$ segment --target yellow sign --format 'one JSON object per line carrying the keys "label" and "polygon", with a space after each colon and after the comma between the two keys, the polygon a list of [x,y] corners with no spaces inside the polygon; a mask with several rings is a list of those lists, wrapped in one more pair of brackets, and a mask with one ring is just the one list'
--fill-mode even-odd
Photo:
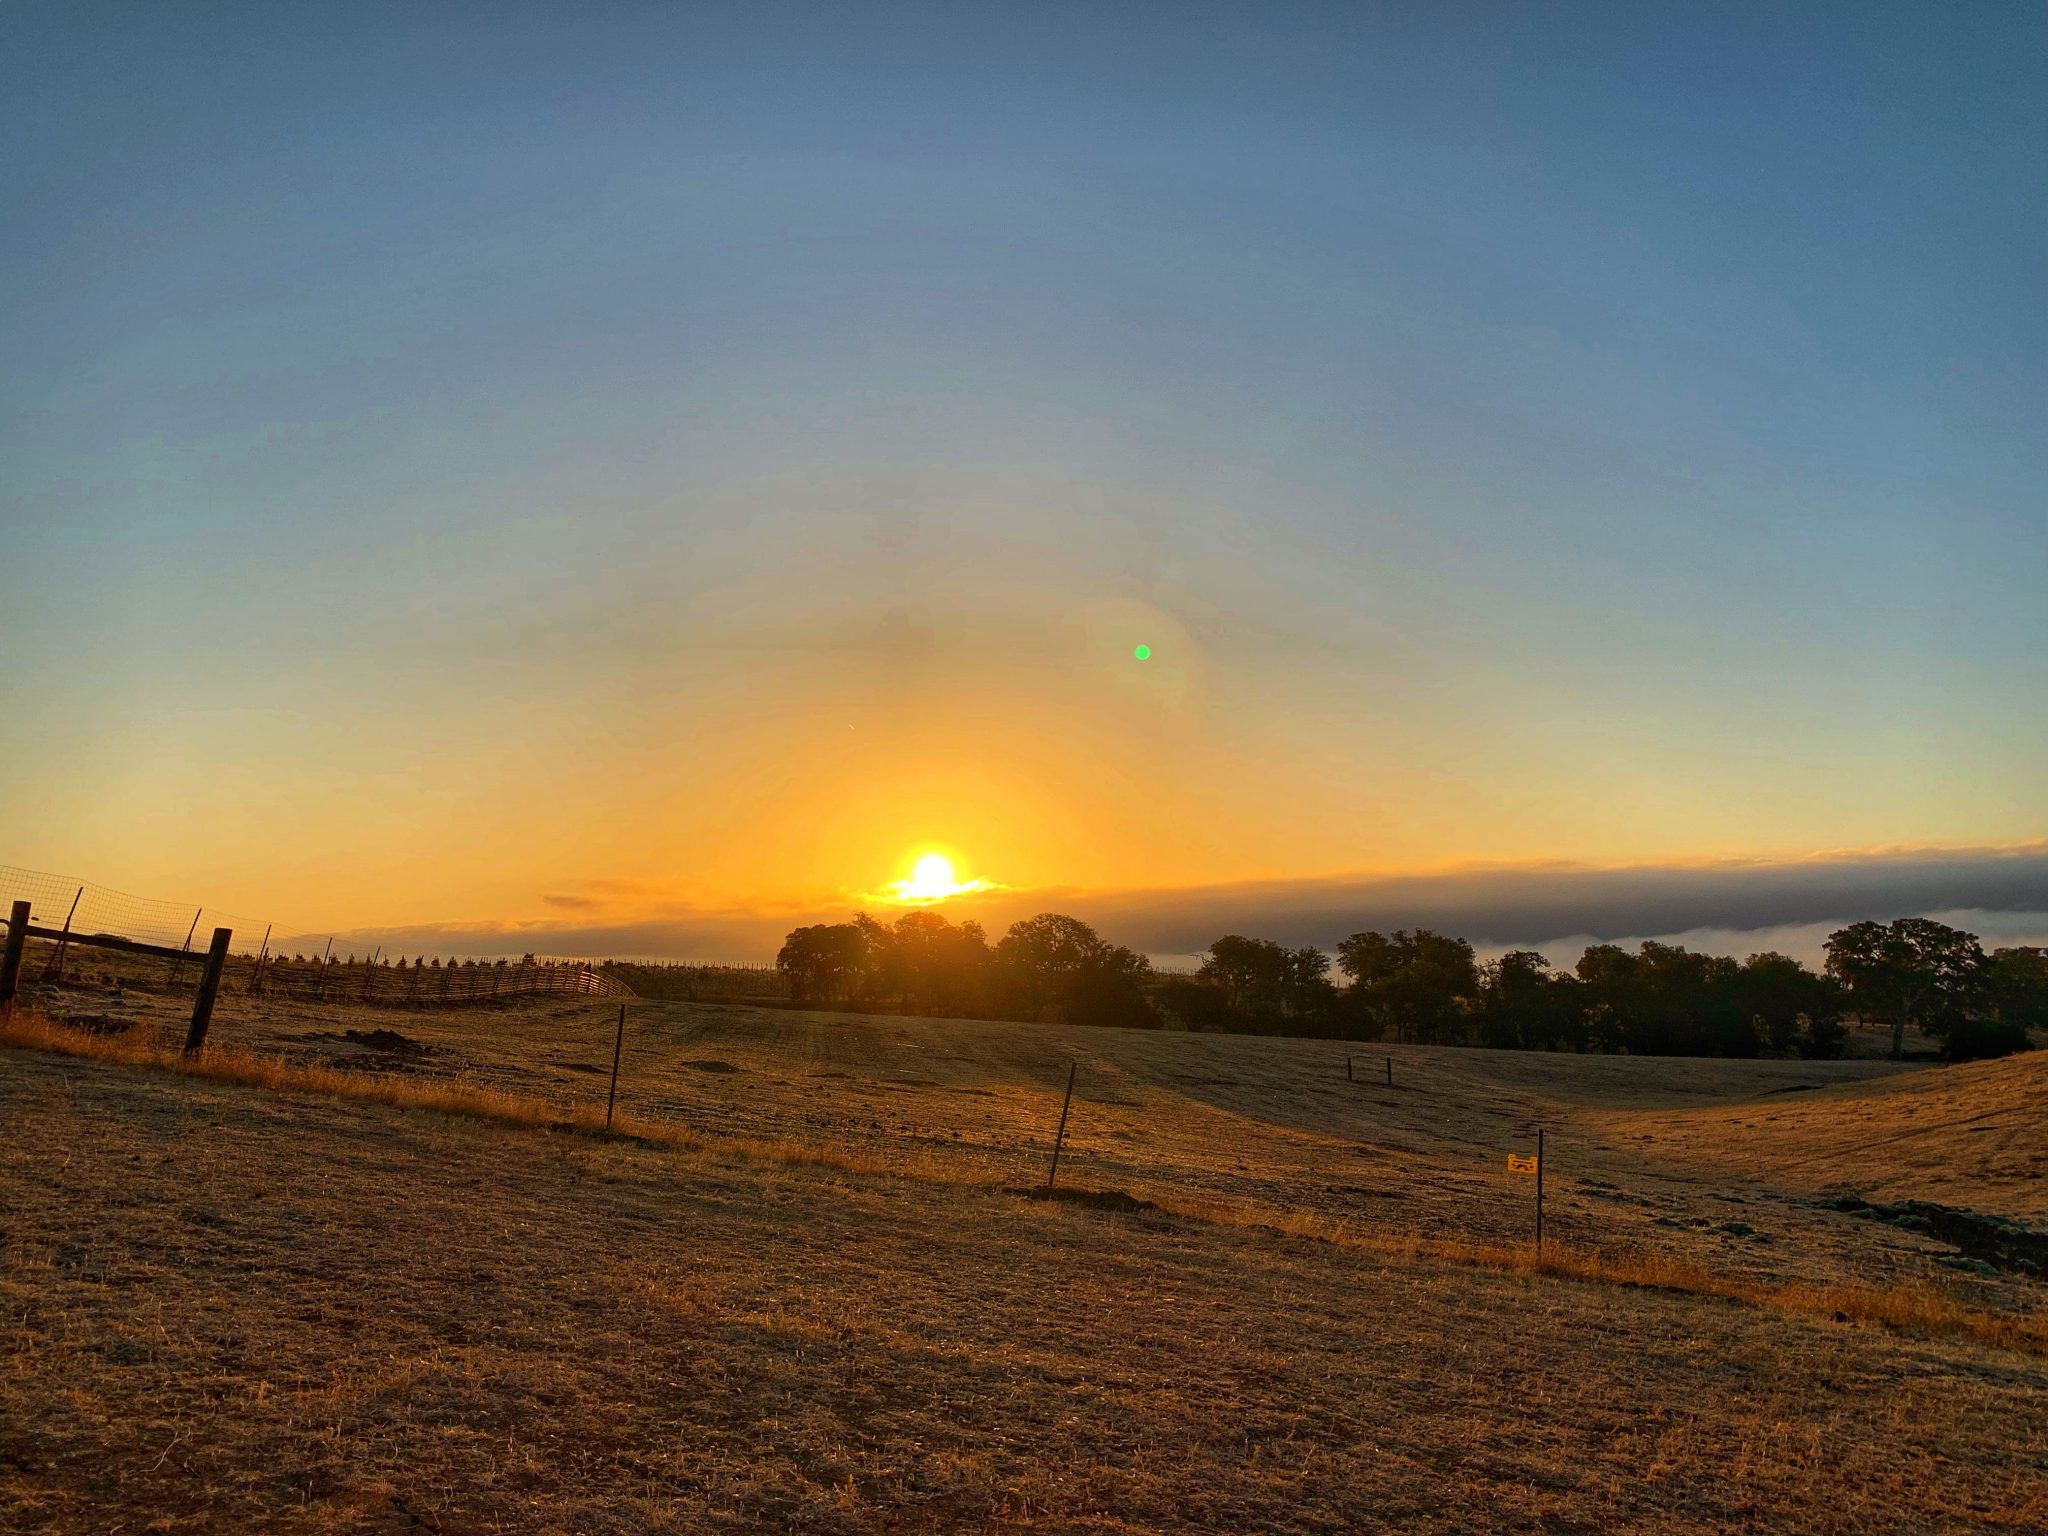
{"label": "yellow sign", "polygon": [[1525,1156],[1509,1153],[1507,1157],[1507,1168],[1510,1173],[1535,1174],[1538,1170],[1538,1158],[1533,1155]]}

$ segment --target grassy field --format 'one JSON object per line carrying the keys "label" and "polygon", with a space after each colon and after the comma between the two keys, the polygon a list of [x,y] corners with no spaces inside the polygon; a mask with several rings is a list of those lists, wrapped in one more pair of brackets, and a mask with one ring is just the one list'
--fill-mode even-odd
{"label": "grassy field", "polygon": [[[628,1020],[620,1104],[647,1139],[611,1142],[546,1126],[602,1113],[614,1015],[590,1003],[409,1016],[275,1003],[223,1022],[222,1044],[368,1077],[395,1097],[463,1088],[504,1119],[437,1113],[301,1087],[283,1092],[20,1048],[0,1055],[0,1295],[11,1336],[0,1386],[0,1530],[1039,1531],[1901,1531],[2048,1530],[2048,1390],[2037,1275],[1977,1258],[1940,1225],[1836,1205],[1924,1200],[2039,1224],[2048,1200],[2033,1160],[2048,1139],[2048,1062],[1902,1070],[1880,1063],[1704,1062],[1367,1047],[1326,1043],[851,1016],[719,1005],[639,1004]],[[1156,1201],[1154,1211],[1102,1212],[1004,1193],[1040,1180],[1070,1061],[1078,1079],[1063,1183]],[[1502,1167],[1546,1129],[1551,1226],[1594,1280],[1528,1269],[1529,1186]],[[155,1002],[134,992],[117,1003],[67,996],[53,1009],[149,1029]],[[2033,1319],[2011,1338],[1957,1326]]]}

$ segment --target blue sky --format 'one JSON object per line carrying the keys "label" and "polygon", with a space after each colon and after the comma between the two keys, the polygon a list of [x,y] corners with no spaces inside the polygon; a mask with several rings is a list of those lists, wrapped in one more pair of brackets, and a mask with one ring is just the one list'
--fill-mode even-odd
{"label": "blue sky", "polygon": [[[1607,862],[2020,842],[2048,833],[2044,464],[2048,402],[2048,14],[2036,6],[70,7],[28,2],[0,16],[0,594],[17,639],[0,706],[24,752],[36,812],[0,822],[24,862],[396,920],[508,916],[567,879],[694,879],[723,901],[867,888],[899,850],[945,841],[1009,884],[1144,888],[1550,857]],[[1170,636],[1142,688],[1096,664],[1132,629]],[[524,835],[541,805],[553,827],[520,861],[463,850]]]}

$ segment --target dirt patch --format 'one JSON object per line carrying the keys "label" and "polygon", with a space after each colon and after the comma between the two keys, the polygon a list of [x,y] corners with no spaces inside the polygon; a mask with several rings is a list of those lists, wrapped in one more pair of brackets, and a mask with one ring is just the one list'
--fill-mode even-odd
{"label": "dirt patch", "polygon": [[703,1059],[684,1062],[682,1065],[698,1071],[710,1073],[734,1073],[742,1070],[728,1061],[716,1059]]}
{"label": "dirt patch", "polygon": [[367,1031],[348,1029],[341,1037],[348,1042],[381,1053],[400,1056],[425,1056],[433,1053],[433,1048],[394,1030],[380,1028]]}
{"label": "dirt patch", "polygon": [[1160,1208],[1153,1202],[1140,1199],[1119,1190],[1095,1190],[1077,1187],[1059,1187],[1033,1186],[1007,1188],[1004,1192],[1028,1199],[1076,1204],[1092,1209],[1132,1213],[1154,1211]]}

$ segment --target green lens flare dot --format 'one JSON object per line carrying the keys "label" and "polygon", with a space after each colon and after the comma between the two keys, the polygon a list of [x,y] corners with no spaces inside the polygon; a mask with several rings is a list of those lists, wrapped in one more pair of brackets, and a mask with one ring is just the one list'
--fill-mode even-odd
{"label": "green lens flare dot", "polygon": [[1149,645],[1140,644],[1134,647],[1133,654],[1134,658],[1141,661],[1149,659],[1151,652]]}

